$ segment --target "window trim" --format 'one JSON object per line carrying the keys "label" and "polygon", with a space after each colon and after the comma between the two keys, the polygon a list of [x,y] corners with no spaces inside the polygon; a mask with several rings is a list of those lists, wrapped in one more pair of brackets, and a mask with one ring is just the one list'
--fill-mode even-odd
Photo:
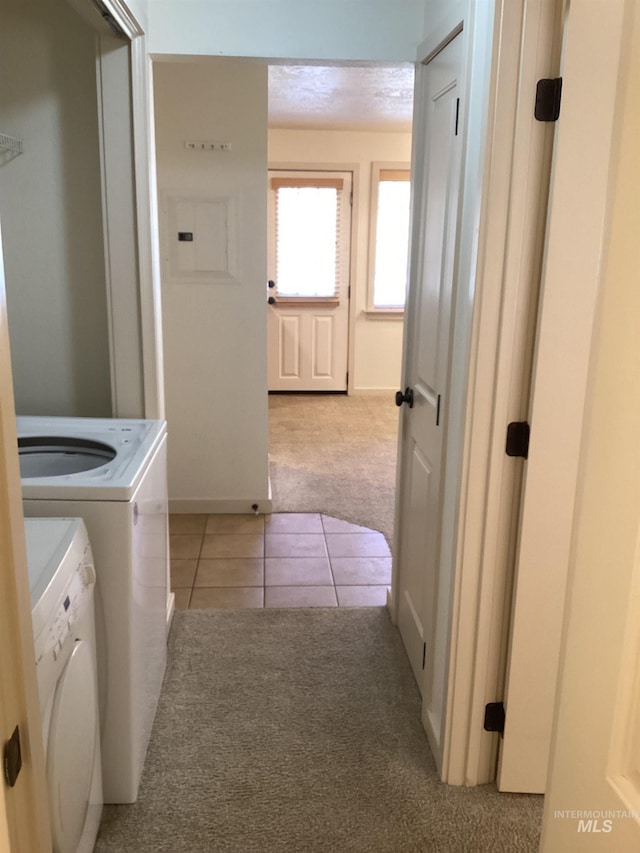
{"label": "window trim", "polygon": [[376,248],[378,199],[381,174],[388,171],[397,171],[406,172],[410,175],[410,163],[397,161],[373,161],[371,165],[370,205],[369,210],[369,235],[367,285],[367,301],[364,313],[371,319],[397,319],[402,320],[404,317],[405,307],[375,307],[374,301],[375,260]]}

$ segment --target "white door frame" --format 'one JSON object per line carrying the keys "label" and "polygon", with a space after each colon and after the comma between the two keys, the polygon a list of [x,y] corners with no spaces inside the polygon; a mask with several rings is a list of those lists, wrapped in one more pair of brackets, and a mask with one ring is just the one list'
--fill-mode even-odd
{"label": "white door frame", "polygon": [[[505,456],[504,449],[507,423],[526,418],[544,229],[553,127],[534,121],[532,108],[536,80],[553,75],[559,61],[559,0],[496,0],[493,20],[489,4],[462,2],[436,27],[417,55],[421,63],[461,25],[467,32],[468,111],[463,111],[468,128],[460,244],[459,281],[460,298],[456,307],[452,398],[451,433],[448,437],[441,563],[451,568],[452,588],[438,590],[439,619],[446,621],[447,647],[440,650],[440,673],[447,709],[435,753],[442,780],[450,784],[477,785],[494,779],[497,737],[483,731],[484,705],[500,698],[503,685],[515,540],[514,528],[522,463]],[[393,617],[397,619],[396,566],[390,604]],[[412,246],[412,265],[420,248]],[[394,555],[402,545],[396,539]],[[494,20],[493,45],[489,43]],[[465,428],[456,430],[456,420]]]}
{"label": "white door frame", "polygon": [[[112,402],[112,415],[118,417],[164,418],[161,294],[157,217],[157,192],[155,174],[155,143],[153,127],[152,68],[143,28],[121,0],[104,0],[104,4],[122,30],[124,38],[120,40],[98,23],[97,62],[100,149],[102,177],[105,259],[108,301]],[[123,90],[131,91],[131,103],[123,102]],[[71,0],[75,6],[90,4],[90,0]]]}
{"label": "white door frame", "polygon": [[357,315],[355,293],[352,285],[356,280],[356,271],[358,252],[357,240],[359,216],[360,180],[360,164],[343,162],[331,163],[321,162],[277,161],[273,162],[269,161],[267,169],[277,171],[325,171],[350,172],[352,176],[352,193],[350,239],[350,255],[349,278],[352,288],[349,304],[348,349],[348,371],[347,395],[352,394],[355,374],[355,357],[353,345]]}
{"label": "white door frame", "polygon": [[[351,363],[353,358],[352,335],[355,324],[354,299],[351,298],[352,284],[355,280],[355,248],[353,243],[357,229],[357,221],[354,209],[356,194],[356,177],[354,169],[359,167],[352,165],[346,168],[329,163],[313,166],[303,163],[297,163],[293,166],[283,166],[268,162],[268,175],[275,173],[315,173],[319,176],[323,174],[335,175],[345,172],[349,177],[349,200],[344,203],[348,205],[349,221],[349,226],[346,238],[349,242],[349,255],[345,270],[346,276],[347,307],[346,314],[346,380],[343,392],[350,393],[349,385],[353,380],[353,372]],[[268,229],[268,238],[267,267],[275,267],[275,256],[270,260],[274,247],[271,243],[273,236],[270,223]],[[268,202],[270,211],[272,202],[271,196]],[[269,197],[271,193],[271,185],[269,181]],[[270,314],[267,319],[267,325],[271,320]],[[269,351],[266,359],[270,358]]]}
{"label": "white door frame", "polygon": [[[535,88],[538,78],[557,76],[560,51],[560,26],[563,0],[499,0],[496,18],[502,25],[496,30],[486,188],[480,232],[476,307],[471,362],[474,368],[468,390],[465,449],[453,621],[447,761],[443,778],[451,784],[475,785],[493,780],[498,737],[483,730],[484,705],[502,698],[509,624],[520,486],[523,462],[505,456],[506,429],[508,422],[527,419],[539,283],[541,271],[551,153],[554,126],[537,122],[532,115]],[[520,69],[519,80],[513,74],[513,67]]]}

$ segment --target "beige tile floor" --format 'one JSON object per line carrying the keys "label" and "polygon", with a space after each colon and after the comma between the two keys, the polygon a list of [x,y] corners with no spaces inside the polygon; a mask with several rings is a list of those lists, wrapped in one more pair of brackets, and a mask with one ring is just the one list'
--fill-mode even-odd
{"label": "beige tile floor", "polygon": [[391,556],[386,540],[381,533],[321,514],[305,513],[283,513],[264,516],[242,515],[171,515],[170,523],[171,578],[177,609],[345,606],[373,606],[386,604],[386,592],[391,582]]}

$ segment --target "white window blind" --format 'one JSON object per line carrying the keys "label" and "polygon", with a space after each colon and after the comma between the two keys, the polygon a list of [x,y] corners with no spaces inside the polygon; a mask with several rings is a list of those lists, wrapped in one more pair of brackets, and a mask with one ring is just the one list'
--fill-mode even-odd
{"label": "white window blind", "polygon": [[339,178],[272,178],[271,183],[276,195],[276,293],[283,297],[335,298],[338,294],[338,273],[340,230],[340,202],[339,195],[343,188],[343,180]]}
{"label": "white window blind", "polygon": [[379,173],[377,210],[376,215],[373,296],[373,307],[380,309],[388,308],[395,309],[404,307],[405,297],[408,254],[410,203],[410,173],[406,170],[381,169]]}

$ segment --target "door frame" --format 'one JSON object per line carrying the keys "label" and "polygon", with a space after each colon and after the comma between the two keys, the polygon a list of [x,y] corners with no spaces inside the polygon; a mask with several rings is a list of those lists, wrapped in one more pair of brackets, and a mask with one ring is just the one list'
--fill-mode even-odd
{"label": "door frame", "polygon": [[[317,171],[350,172],[352,176],[351,193],[352,191],[350,234],[349,280],[351,288],[356,280],[357,260],[358,249],[357,244],[357,224],[359,220],[360,176],[360,164],[356,163],[336,162],[316,162],[268,161],[268,171]],[[348,353],[347,366],[348,378],[346,392],[348,396],[352,394],[355,375],[355,356],[353,344],[356,323],[355,296],[353,290],[349,299],[348,330]]]}
{"label": "door frame", "polygon": [[[119,39],[95,14],[90,0],[69,0],[96,28],[96,66],[99,121],[99,135],[108,311],[112,406],[113,417],[165,418],[163,367],[160,261],[159,257],[152,67],[144,29],[122,0],[102,0],[123,33]],[[124,88],[130,92],[130,109],[122,109]]]}
{"label": "door frame", "polygon": [[[527,420],[539,289],[543,257],[554,126],[535,121],[532,106],[537,78],[557,76],[560,60],[562,12],[565,0],[500,0],[497,5],[492,93],[487,159],[487,179],[480,230],[477,290],[472,349],[473,374],[468,388],[462,497],[460,512],[448,720],[446,779],[450,784],[478,785],[495,779],[498,734],[483,731],[484,706],[503,697],[508,642],[523,462],[505,456],[506,425],[511,421]],[[515,66],[521,70],[517,81],[508,71]]]}
{"label": "door frame", "polygon": [[[522,463],[505,456],[504,447],[507,423],[527,417],[538,286],[542,257],[553,128],[534,121],[532,105],[537,78],[551,76],[559,61],[559,23],[562,0],[496,0],[494,5],[462,0],[437,25],[418,51],[417,81],[421,79],[421,64],[453,36],[457,28],[467,33],[467,102],[462,111],[467,127],[459,250],[459,296],[455,307],[454,350],[445,472],[445,495],[442,526],[441,565],[451,578],[449,589],[438,590],[438,619],[445,623],[446,645],[440,649],[440,679],[447,710],[439,732],[430,731],[423,709],[423,718],[442,780],[455,785],[476,785],[494,780],[498,737],[483,730],[484,705],[499,698],[504,684],[517,515]],[[397,504],[394,573],[389,605],[393,620],[397,622],[398,558],[401,507]],[[420,247],[411,245],[411,265],[416,264]],[[398,466],[397,494],[401,494],[402,469]],[[418,114],[413,136],[423,131]],[[406,333],[403,371],[407,365]]]}
{"label": "door frame", "polygon": [[356,179],[356,172],[359,178],[359,164],[354,164],[344,167],[340,164],[324,163],[320,165],[309,165],[305,163],[298,163],[294,166],[268,162],[267,167],[268,174],[272,172],[287,172],[348,173],[351,177],[350,202],[350,224],[348,236],[349,246],[347,313],[347,379],[345,391],[335,393],[346,393],[347,397],[351,392],[350,386],[353,381],[354,371],[352,362],[354,358],[353,336],[355,332],[355,323],[356,317],[352,290],[356,269],[356,248],[354,244],[357,232],[357,201],[359,194],[359,186]]}

